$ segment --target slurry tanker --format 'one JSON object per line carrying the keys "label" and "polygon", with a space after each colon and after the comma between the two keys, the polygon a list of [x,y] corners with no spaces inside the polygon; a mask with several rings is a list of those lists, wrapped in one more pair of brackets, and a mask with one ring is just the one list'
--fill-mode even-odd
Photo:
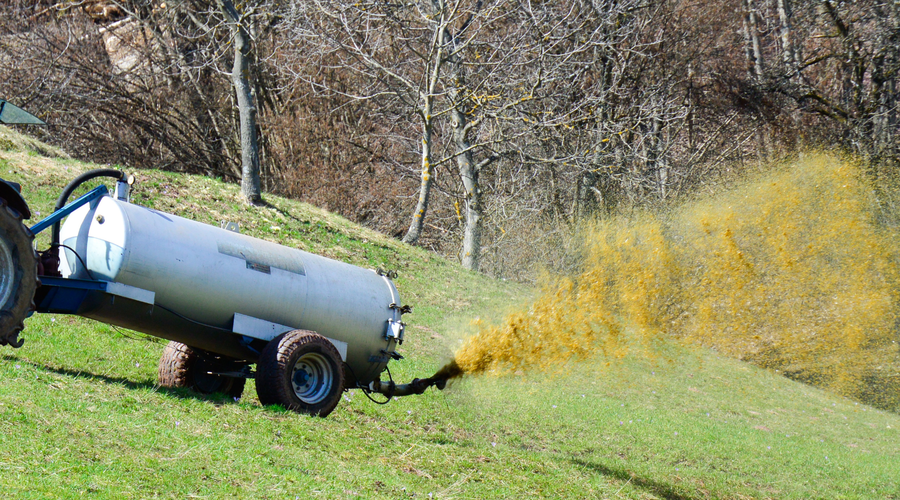
{"label": "slurry tanker", "polygon": [[[160,386],[190,388],[201,393],[240,396],[247,378],[255,378],[258,397],[263,405],[275,404],[302,413],[325,416],[335,408],[344,390],[356,388],[389,397],[423,393],[430,386],[444,387],[446,377],[436,376],[401,385],[379,379],[390,361],[402,359],[397,349],[404,339],[403,315],[411,310],[402,304],[391,272],[369,270],[241,234],[234,223],[216,227],[130,203],[133,177],[114,169],[96,169],[78,176],[64,188],[51,215],[29,228],[24,222],[32,216],[18,184],[0,180],[0,345],[21,346],[25,319],[35,313],[77,315],[169,340],[158,365]],[[69,198],[80,185],[97,177],[112,177],[117,185],[112,195],[103,184],[70,203]],[[48,229],[52,231],[50,247],[41,253],[34,251],[34,235]]]}

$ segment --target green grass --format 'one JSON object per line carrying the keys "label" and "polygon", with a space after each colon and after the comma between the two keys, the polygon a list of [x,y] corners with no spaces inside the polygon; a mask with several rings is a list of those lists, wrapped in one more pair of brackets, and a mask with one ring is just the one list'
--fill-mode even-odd
{"label": "green grass", "polygon": [[[27,321],[24,348],[0,348],[0,496],[14,498],[591,498],[691,499],[710,498],[900,498],[900,416],[847,400],[705,350],[668,346],[618,361],[596,359],[560,367],[556,372],[462,379],[444,391],[394,400],[385,406],[372,404],[359,390],[350,391],[328,419],[311,418],[259,406],[251,380],[239,403],[156,387],[156,366],[163,344],[136,334],[74,317],[38,315]],[[253,209],[241,205],[237,188],[206,178],[142,171],[135,187],[135,202],[206,222],[237,221],[246,233],[361,265],[399,270],[400,295],[415,307],[402,351],[408,359],[390,365],[398,381],[429,375],[449,357],[475,317],[493,318],[533,296],[528,288],[466,272],[453,263],[362,228],[311,206],[270,196],[271,208]],[[47,216],[62,185],[89,165],[61,157],[46,158],[19,141],[0,153],[1,177],[20,182],[33,210]]]}

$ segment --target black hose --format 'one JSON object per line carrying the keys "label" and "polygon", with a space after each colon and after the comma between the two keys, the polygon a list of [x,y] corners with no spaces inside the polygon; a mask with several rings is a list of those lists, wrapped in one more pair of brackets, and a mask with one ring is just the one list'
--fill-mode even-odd
{"label": "black hose", "polygon": [[[89,180],[99,177],[111,177],[121,181],[126,176],[125,172],[113,169],[96,169],[84,173],[72,180],[64,189],[60,195],[54,208],[54,212],[63,208],[71,195],[80,185]],[[51,248],[55,248],[59,246],[60,240],[60,228],[61,222],[57,221],[52,228]]]}

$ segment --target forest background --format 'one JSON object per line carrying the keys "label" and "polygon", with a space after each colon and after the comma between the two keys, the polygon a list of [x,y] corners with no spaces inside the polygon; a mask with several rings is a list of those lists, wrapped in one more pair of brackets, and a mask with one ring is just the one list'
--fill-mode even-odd
{"label": "forest background", "polygon": [[814,149],[847,152],[861,158],[874,186],[894,184],[899,159],[897,82],[900,65],[900,1],[767,0],[685,1],[671,0],[415,0],[404,2],[357,0],[176,0],[167,2],[6,0],[0,10],[0,95],[44,119],[50,126],[28,132],[93,162],[196,173],[238,182],[258,174],[260,190],[304,200],[377,230],[460,260],[465,267],[506,279],[533,281],[536,261],[562,271],[571,265],[566,252],[581,221],[629,210],[662,207],[731,180],[764,164]]}

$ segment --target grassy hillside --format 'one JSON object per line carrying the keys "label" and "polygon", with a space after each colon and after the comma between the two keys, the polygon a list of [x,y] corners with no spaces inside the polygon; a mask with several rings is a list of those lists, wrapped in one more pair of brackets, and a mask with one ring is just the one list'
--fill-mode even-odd
{"label": "grassy hillside", "polygon": [[[28,321],[22,349],[0,349],[0,489],[11,497],[36,498],[597,498],[899,498],[900,418],[701,349],[661,345],[653,358],[634,357],[610,363],[604,358],[553,367],[552,372],[532,372],[500,377],[466,377],[447,389],[375,406],[359,391],[350,391],[328,419],[315,419],[259,406],[251,381],[240,402],[205,398],[156,387],[156,364],[163,345],[146,337],[73,317],[37,315]],[[397,269],[401,297],[415,307],[402,351],[407,359],[391,366],[400,381],[432,374],[455,350],[477,316],[490,321],[531,297],[530,289],[463,271],[455,264],[351,224],[338,217],[294,201],[268,197],[270,208],[248,209],[241,204],[237,188],[211,179],[141,170],[135,188],[134,202],[205,222],[237,221],[245,233],[364,266]],[[46,217],[65,182],[90,167],[0,129],[0,176],[21,183],[34,212]]]}

